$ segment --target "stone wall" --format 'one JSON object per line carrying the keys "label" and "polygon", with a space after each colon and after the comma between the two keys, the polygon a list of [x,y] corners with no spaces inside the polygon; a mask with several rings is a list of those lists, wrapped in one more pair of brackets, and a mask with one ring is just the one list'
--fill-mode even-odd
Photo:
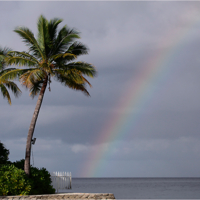
{"label": "stone wall", "polygon": [[0,196],[0,199],[5,200],[30,200],[47,199],[51,199],[55,200],[60,199],[79,199],[115,199],[114,195],[110,193],[60,193],[60,194],[42,195],[36,195],[18,196]]}

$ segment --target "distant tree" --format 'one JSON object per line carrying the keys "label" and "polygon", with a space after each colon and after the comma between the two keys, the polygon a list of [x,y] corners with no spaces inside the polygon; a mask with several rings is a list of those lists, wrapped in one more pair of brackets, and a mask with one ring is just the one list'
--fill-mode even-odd
{"label": "distant tree", "polygon": [[2,144],[0,140],[0,164],[7,164],[8,161],[9,151],[10,150],[6,149],[3,143]]}
{"label": "distant tree", "polygon": [[93,65],[85,62],[74,61],[77,57],[88,53],[87,47],[81,43],[76,41],[76,39],[80,38],[79,34],[75,29],[71,29],[66,26],[62,27],[58,32],[57,29],[58,26],[63,20],[55,18],[49,21],[45,17],[41,15],[38,20],[38,36],[36,40],[33,33],[27,27],[19,27],[13,31],[19,34],[29,48],[27,52],[10,51],[6,59],[7,64],[12,65],[24,66],[26,68],[14,70],[5,74],[2,79],[15,79],[17,76],[22,84],[29,89],[31,98],[39,94],[35,109],[29,129],[27,138],[25,160],[24,168],[25,172],[29,177],[30,173],[31,142],[35,127],[39,112],[47,85],[49,84],[49,91],[52,77],[63,85],[72,89],[82,91],[85,95],[89,96],[89,93],[86,88],[87,83],[91,88],[91,85],[85,76],[94,77],[96,73],[96,70]]}
{"label": "distant tree", "polygon": [[0,92],[3,96],[3,97],[7,99],[9,104],[11,105],[11,98],[9,93],[8,90],[9,88],[12,91],[16,98],[17,97],[18,97],[21,92],[21,91],[18,87],[13,81],[9,81],[8,79],[1,80],[1,76],[8,72],[9,72],[15,69],[16,68],[10,68],[6,69],[5,60],[5,58],[7,54],[11,49],[7,48],[1,48],[0,46]]}

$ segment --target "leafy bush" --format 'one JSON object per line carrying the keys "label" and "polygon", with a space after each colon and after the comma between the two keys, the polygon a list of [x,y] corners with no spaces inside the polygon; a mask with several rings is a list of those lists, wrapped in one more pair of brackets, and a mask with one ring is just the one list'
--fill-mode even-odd
{"label": "leafy bush", "polygon": [[11,195],[19,195],[40,194],[53,194],[55,193],[55,189],[51,186],[51,182],[50,173],[44,168],[39,169],[35,167],[31,166],[30,170],[31,174],[29,178],[26,175],[24,171],[24,159],[12,163],[12,162],[8,160],[9,150],[8,150],[4,147],[3,143],[0,142],[0,196]]}
{"label": "leafy bush", "polygon": [[2,165],[0,169],[0,196],[11,195],[27,195],[30,193],[31,187],[31,183],[28,179],[24,171],[20,169],[19,169],[13,165]]}
{"label": "leafy bush", "polygon": [[4,144],[0,142],[0,166],[2,164],[6,164],[8,161],[9,150],[5,148]]}
{"label": "leafy bush", "polygon": [[21,160],[13,162],[12,164],[16,167],[22,170],[24,170],[24,161],[26,160],[22,159]]}
{"label": "leafy bush", "polygon": [[[30,177],[31,185],[31,189],[30,194],[53,194],[55,193],[55,189],[51,186],[51,182],[50,173],[44,168],[39,169],[35,167],[31,166],[30,171],[31,173]],[[24,170],[24,159],[21,160],[12,163],[18,168]]]}
{"label": "leafy bush", "polygon": [[52,182],[50,176],[49,172],[44,168],[39,169],[35,167],[31,167],[31,176],[30,178],[32,182],[32,187],[30,193],[31,194],[53,194],[55,193],[55,189],[52,187],[51,182]]}

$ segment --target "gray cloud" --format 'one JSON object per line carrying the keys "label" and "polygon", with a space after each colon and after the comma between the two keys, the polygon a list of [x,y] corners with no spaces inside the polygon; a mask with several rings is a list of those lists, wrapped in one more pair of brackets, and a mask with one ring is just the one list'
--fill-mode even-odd
{"label": "gray cloud", "polygon": [[[100,163],[105,163],[94,176],[137,176],[199,176],[199,133],[200,127],[198,122],[200,117],[199,68],[200,61],[198,52],[200,51],[199,34],[200,25],[199,20],[200,2],[140,2],[136,1],[130,2],[70,2],[66,1],[54,2],[28,2],[0,2],[0,31],[1,37],[0,46],[7,46],[17,50],[26,50],[26,46],[22,42],[19,36],[12,31],[18,26],[27,26],[37,35],[37,19],[42,13],[49,19],[56,17],[63,19],[62,26],[66,24],[70,27],[76,27],[81,33],[81,41],[89,47],[90,54],[78,58],[96,65],[98,72],[98,76],[90,80],[94,88],[88,88],[91,97],[86,97],[82,93],[71,90],[53,81],[51,85],[51,92],[46,91],[34,135],[37,139],[35,146],[33,145],[35,165],[39,167],[46,167],[49,171],[68,170],[75,176],[84,176],[79,166],[93,166],[97,161],[91,156],[94,152],[98,153],[101,149],[108,148],[108,158],[98,158]],[[25,146],[28,129],[37,99],[32,100],[25,89],[21,88],[23,93],[20,98],[16,99],[12,96],[12,107],[0,96],[1,109],[0,122],[1,129],[0,139],[11,150],[10,159],[14,161],[24,157]],[[126,119],[117,131],[113,133],[112,141],[99,139],[105,134],[106,124],[110,125],[115,116],[122,116]],[[137,87],[141,90],[140,98],[137,104],[123,104],[129,109],[124,112],[120,102],[126,100]],[[151,70],[153,79],[148,76],[148,70],[156,66],[155,71]],[[119,130],[124,131],[121,138],[114,136]],[[120,166],[121,171],[113,166]],[[146,89],[141,88],[142,83]],[[139,76],[141,82],[137,81]]]}

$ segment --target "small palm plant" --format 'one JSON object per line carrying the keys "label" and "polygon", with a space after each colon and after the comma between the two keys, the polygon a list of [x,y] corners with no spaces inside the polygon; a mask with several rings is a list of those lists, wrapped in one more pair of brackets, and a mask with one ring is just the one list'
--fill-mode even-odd
{"label": "small palm plant", "polygon": [[62,27],[58,32],[57,27],[63,20],[55,18],[49,21],[45,17],[41,15],[38,20],[38,36],[36,40],[33,33],[27,27],[17,27],[14,31],[19,34],[29,48],[28,51],[18,52],[20,51],[10,51],[6,59],[7,65],[17,65],[24,68],[13,70],[5,74],[3,79],[13,79],[18,77],[22,85],[29,89],[31,98],[39,94],[35,109],[28,132],[24,168],[25,172],[29,177],[30,173],[30,164],[31,142],[39,112],[43,99],[46,88],[49,83],[49,91],[52,78],[64,85],[72,89],[82,91],[85,95],[89,96],[89,93],[86,88],[87,83],[91,88],[91,85],[85,76],[92,77],[96,76],[96,70],[94,66],[86,62],[74,61],[77,57],[88,53],[87,47],[81,43],[76,41],[79,37],[79,33],[75,29],[71,29],[66,26]]}
{"label": "small palm plant", "polygon": [[15,97],[18,97],[20,95],[21,91],[18,87],[14,82],[7,79],[3,79],[2,81],[1,76],[2,76],[8,72],[9,72],[15,69],[16,68],[6,68],[5,59],[7,55],[10,50],[9,48],[1,48],[0,46],[0,91],[3,96],[3,97],[7,99],[9,104],[11,105],[11,98],[9,93],[8,90],[9,89],[11,90]]}

